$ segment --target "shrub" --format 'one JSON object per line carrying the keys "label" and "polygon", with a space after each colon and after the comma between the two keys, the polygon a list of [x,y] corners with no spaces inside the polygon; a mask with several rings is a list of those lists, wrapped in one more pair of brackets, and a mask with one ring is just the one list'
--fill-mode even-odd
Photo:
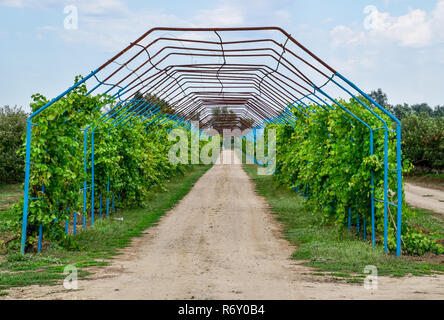
{"label": "shrub", "polygon": [[21,182],[24,177],[24,159],[17,154],[17,150],[21,147],[22,142],[21,135],[25,132],[27,115],[21,108],[5,106],[0,108],[0,183],[12,183]]}

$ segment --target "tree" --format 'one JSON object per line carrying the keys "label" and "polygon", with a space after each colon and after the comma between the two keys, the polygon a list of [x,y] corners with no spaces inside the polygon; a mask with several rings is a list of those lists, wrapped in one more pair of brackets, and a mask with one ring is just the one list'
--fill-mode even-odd
{"label": "tree", "polygon": [[440,117],[435,118],[413,115],[402,120],[402,139],[403,147],[402,152],[414,165],[422,168],[435,169],[439,170],[444,168],[444,118]]}
{"label": "tree", "polygon": [[420,104],[415,104],[411,106],[412,109],[415,114],[419,116],[421,115],[432,116],[433,114],[433,109],[426,103],[422,103]]}
{"label": "tree", "polygon": [[434,111],[433,114],[434,117],[444,117],[444,106],[436,106]]}
{"label": "tree", "polygon": [[26,132],[26,126],[27,114],[20,108],[16,107],[12,108],[8,106],[0,107],[0,183],[6,183],[21,182],[24,177],[24,159],[17,155],[17,151],[20,147],[22,143],[21,137]]}
{"label": "tree", "polygon": [[223,129],[233,129],[238,128],[239,120],[238,116],[233,112],[233,110],[228,111],[227,107],[223,107],[221,108],[217,107],[212,110],[212,127],[216,130],[222,133]]}
{"label": "tree", "polygon": [[372,99],[376,101],[380,106],[385,107],[388,105],[388,99],[387,94],[384,93],[380,87],[379,89],[372,91],[369,95]]}
{"label": "tree", "polygon": [[394,106],[389,106],[389,110],[397,119],[401,120],[411,115],[412,114],[412,110],[408,104],[404,103],[405,104],[398,104]]}

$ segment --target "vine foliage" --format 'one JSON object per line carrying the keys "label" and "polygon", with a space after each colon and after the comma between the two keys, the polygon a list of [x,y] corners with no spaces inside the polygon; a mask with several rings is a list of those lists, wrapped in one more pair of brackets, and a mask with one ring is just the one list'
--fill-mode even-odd
{"label": "vine foliage", "polygon": [[[294,125],[271,124],[266,127],[277,130],[277,146],[275,179],[280,183],[296,190],[308,198],[307,205],[323,213],[324,223],[332,223],[344,228],[348,226],[349,209],[351,213],[352,229],[362,234],[365,221],[367,235],[371,232],[371,176],[373,171],[374,183],[374,198],[384,200],[384,130],[373,130],[373,154],[370,153],[370,130],[340,107],[332,111],[321,111],[309,113],[310,117],[305,116],[297,110],[293,111],[296,120]],[[402,224],[402,243],[404,251],[416,254],[425,250],[435,252],[443,251],[442,247],[434,243],[419,232],[410,227],[407,222]],[[388,130],[388,180],[389,202],[397,203],[396,148],[396,134]],[[374,129],[383,127],[383,123],[352,99],[348,101],[338,100],[339,104],[343,106]],[[384,228],[384,206],[382,202],[374,201],[376,240],[382,243]],[[396,250],[396,208],[389,206],[388,215],[388,250]],[[403,221],[408,221],[413,212],[403,205]],[[389,117],[375,107],[374,112],[387,123],[391,123]],[[403,159],[403,173],[409,172],[412,167],[409,160]],[[404,192],[400,195],[404,204]],[[358,230],[358,219],[360,226]]]}
{"label": "vine foliage", "polygon": [[[63,242],[69,236],[65,234],[65,221],[72,221],[74,212],[90,218],[91,213],[92,143],[92,131],[94,131],[94,212],[98,214],[101,198],[104,211],[107,198],[111,200],[115,195],[120,207],[135,207],[145,205],[151,193],[158,188],[165,189],[164,184],[172,177],[185,171],[188,164],[172,164],[168,158],[168,151],[175,142],[168,140],[167,136],[174,123],[168,121],[163,125],[155,125],[148,130],[144,127],[154,118],[134,118],[125,125],[114,127],[113,120],[134,106],[130,103],[118,114],[113,115],[108,121],[104,121],[102,108],[115,104],[108,96],[88,95],[86,85],[80,85],[37,116],[32,119],[33,123],[31,145],[31,157],[27,239],[27,251],[31,250],[38,239],[39,226],[43,226],[43,235],[53,241]],[[44,96],[37,94],[32,96],[31,110],[34,112],[49,102]],[[15,206],[17,231],[20,229],[23,207],[23,199]],[[87,128],[87,165],[85,173],[84,132]],[[26,134],[22,136],[23,144],[18,153],[25,158]],[[85,179],[87,183],[87,199],[85,208],[83,200]],[[76,77],[75,83],[81,79]]]}

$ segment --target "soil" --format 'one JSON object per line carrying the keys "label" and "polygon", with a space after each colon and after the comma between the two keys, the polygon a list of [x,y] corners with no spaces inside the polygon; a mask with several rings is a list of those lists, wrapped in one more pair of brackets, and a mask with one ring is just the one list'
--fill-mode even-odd
{"label": "soil", "polygon": [[410,183],[405,183],[405,195],[407,203],[414,207],[426,209],[433,211],[440,214],[444,215],[444,191],[436,189],[420,186]]}
{"label": "soil", "polygon": [[[294,249],[282,236],[281,227],[269,210],[265,200],[256,194],[254,185],[242,168],[240,164],[215,164],[195,185],[188,195],[181,200],[176,207],[162,217],[157,226],[147,229],[144,235],[133,240],[132,245],[122,250],[120,255],[115,258],[110,266],[91,270],[96,272],[88,279],[79,281],[77,290],[66,291],[61,283],[55,286],[34,286],[8,289],[9,294],[0,299],[440,299],[444,299],[444,275],[399,278],[379,277],[377,290],[365,289],[362,284],[339,282],[328,276],[312,275],[315,270],[301,265],[300,261],[289,259]],[[222,151],[224,159],[233,155],[232,151]]]}

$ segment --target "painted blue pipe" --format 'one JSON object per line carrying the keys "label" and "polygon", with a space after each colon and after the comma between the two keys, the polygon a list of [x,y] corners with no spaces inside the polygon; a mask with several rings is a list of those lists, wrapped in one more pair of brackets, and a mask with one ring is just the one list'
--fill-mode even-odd
{"label": "painted blue pipe", "polygon": [[399,257],[401,253],[401,234],[402,212],[402,177],[401,146],[401,122],[392,114],[380,105],[373,99],[365,93],[350,81],[337,72],[336,75],[344,81],[362,95],[369,101],[392,119],[397,125],[396,129],[397,143],[397,207],[397,237],[396,241],[397,245],[396,252],[396,256]]}
{"label": "painted blue pipe", "polygon": [[110,185],[109,181],[109,177],[108,175],[107,191],[107,195],[106,208],[107,206],[106,211],[106,215],[109,216],[109,189]]}
{"label": "painted blue pipe", "polygon": [[94,132],[96,128],[97,127],[94,127],[91,133],[91,180],[91,225],[94,226],[94,197],[95,193],[94,182]]}
{"label": "painted blue pipe", "polygon": [[[86,77],[77,83],[36,111],[30,115],[27,120],[26,143],[25,173],[24,198],[23,210],[22,225],[22,230],[20,251],[23,255],[25,251],[26,240],[27,226],[28,217],[29,195],[30,164],[30,154],[32,134],[32,119],[64,96],[71,91],[85,82],[95,74],[99,70],[96,70]],[[41,248],[41,238],[40,240],[40,250]]]}
{"label": "painted blue pipe", "polygon": [[85,175],[83,193],[83,229],[87,228],[86,227],[86,216],[85,218],[86,212],[87,190],[87,180],[86,182],[87,174],[87,129],[84,129],[84,169]]}
{"label": "painted blue pipe", "polygon": [[38,246],[38,253],[40,253],[42,248],[42,242],[43,232],[43,228],[41,224],[39,225],[39,229]]}
{"label": "painted blue pipe", "polygon": [[351,208],[349,208],[348,215],[348,230],[351,230]]}

